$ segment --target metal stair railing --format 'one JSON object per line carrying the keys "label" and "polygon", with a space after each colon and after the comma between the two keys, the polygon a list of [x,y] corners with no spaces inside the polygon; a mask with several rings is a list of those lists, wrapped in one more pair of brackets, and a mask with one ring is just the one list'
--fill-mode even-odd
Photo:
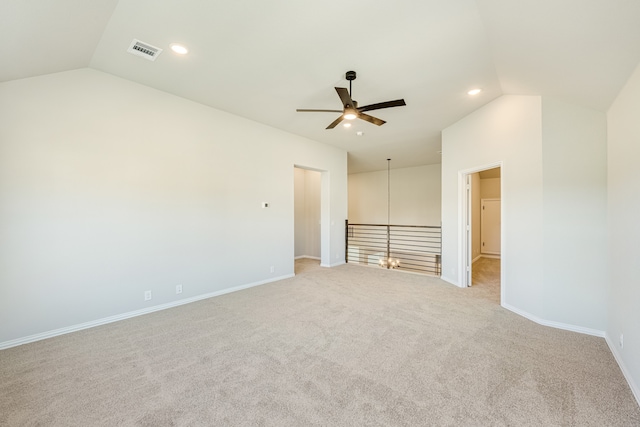
{"label": "metal stair railing", "polygon": [[387,257],[397,258],[401,264],[395,269],[425,274],[441,276],[441,226],[362,224],[350,224],[346,219],[345,226],[346,262],[378,266],[380,259]]}

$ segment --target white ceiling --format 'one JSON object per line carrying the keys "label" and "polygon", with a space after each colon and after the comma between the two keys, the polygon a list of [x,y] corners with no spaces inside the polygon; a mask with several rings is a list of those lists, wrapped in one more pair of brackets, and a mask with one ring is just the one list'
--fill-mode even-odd
{"label": "white ceiling", "polygon": [[[441,130],[502,94],[532,94],[552,97],[605,111],[640,60],[640,0],[354,0],[349,1],[251,0],[222,1],[182,0],[1,0],[0,13],[0,82],[84,67],[91,67],[318,141],[344,148],[349,152],[349,173],[386,169],[386,158],[392,157],[394,168],[440,163]],[[370,112],[388,123],[380,127],[356,119],[353,128],[324,129],[338,116],[334,113],[296,113],[296,108],[341,109],[334,86],[349,87],[343,73],[354,69],[359,75],[353,83],[353,97],[362,105],[403,98],[408,106]],[[134,38],[165,49],[154,63],[130,54],[126,50]],[[184,58],[168,50],[172,42],[185,43],[191,52]],[[465,93],[476,86],[484,90],[474,98]]]}

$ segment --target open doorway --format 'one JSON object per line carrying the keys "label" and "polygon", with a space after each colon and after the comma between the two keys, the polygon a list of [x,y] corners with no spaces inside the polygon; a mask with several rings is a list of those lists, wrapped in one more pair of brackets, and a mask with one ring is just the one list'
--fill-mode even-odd
{"label": "open doorway", "polygon": [[323,259],[328,255],[323,253],[324,247],[323,243],[327,238],[326,234],[329,228],[324,223],[328,219],[325,207],[328,199],[324,193],[326,189],[327,172],[302,167],[294,166],[294,248],[295,272],[298,273],[298,266],[303,264],[320,266],[326,264]]}
{"label": "open doorway", "polygon": [[462,236],[463,283],[463,287],[478,286],[485,290],[500,304],[502,297],[502,251],[503,231],[501,219],[502,209],[502,175],[501,164],[496,164],[462,172],[461,175],[463,186],[461,193],[463,201],[462,218]]}

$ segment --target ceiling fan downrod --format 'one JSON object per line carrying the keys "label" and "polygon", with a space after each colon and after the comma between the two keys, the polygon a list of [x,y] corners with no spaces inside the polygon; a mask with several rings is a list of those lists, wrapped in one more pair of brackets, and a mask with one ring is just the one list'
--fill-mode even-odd
{"label": "ceiling fan downrod", "polygon": [[353,101],[352,85],[352,81],[356,79],[356,72],[354,71],[347,71],[345,75],[345,77],[349,82],[349,94]]}

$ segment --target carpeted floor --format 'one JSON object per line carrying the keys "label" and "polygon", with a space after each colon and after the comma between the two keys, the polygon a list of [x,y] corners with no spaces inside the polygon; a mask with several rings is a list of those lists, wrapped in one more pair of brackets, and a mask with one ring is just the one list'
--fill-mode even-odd
{"label": "carpeted floor", "polygon": [[475,295],[495,302],[496,304],[500,304],[501,300],[500,291],[500,287],[501,259],[485,258],[483,257],[472,264],[472,285],[474,288]]}
{"label": "carpeted floor", "polygon": [[539,326],[502,308],[481,285],[461,290],[436,278],[349,265],[328,269],[318,267],[316,261],[300,260],[293,278],[67,335],[0,351],[0,425],[7,426],[365,426],[640,426],[640,409],[603,339]]}

